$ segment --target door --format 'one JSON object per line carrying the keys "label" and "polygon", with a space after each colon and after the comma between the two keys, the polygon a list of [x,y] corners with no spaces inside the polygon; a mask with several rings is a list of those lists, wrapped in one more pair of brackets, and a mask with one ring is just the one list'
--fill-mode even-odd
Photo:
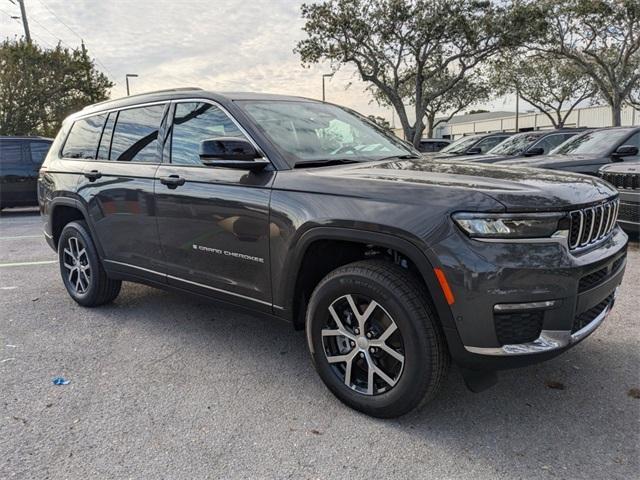
{"label": "door", "polygon": [[0,139],[0,205],[4,207],[9,206],[16,206],[24,204],[27,198],[26,191],[27,174],[24,159],[25,141],[14,139],[16,140]]}
{"label": "door", "polygon": [[159,270],[161,266],[161,257],[155,213],[154,178],[162,157],[163,132],[162,126],[169,103],[165,103],[129,108],[87,119],[87,121],[95,120],[93,128],[97,133],[92,135],[92,160],[87,161],[77,189],[87,207],[95,233],[100,241],[107,268],[164,282],[165,277]]}
{"label": "door", "polygon": [[271,307],[271,293],[269,259],[269,212],[270,188],[276,173],[271,166],[260,172],[204,166],[199,159],[199,145],[202,140],[225,136],[247,137],[245,133],[233,119],[219,106],[207,101],[175,102],[172,113],[173,121],[170,134],[171,144],[164,154],[171,160],[158,167],[155,186],[158,227],[169,283],[215,297],[269,311]]}
{"label": "door", "polygon": [[39,140],[34,140],[27,142],[25,152],[25,163],[24,161],[26,180],[25,179],[26,189],[26,199],[29,204],[35,205],[38,203],[37,192],[37,183],[40,168],[48,152],[51,145],[51,141]]}

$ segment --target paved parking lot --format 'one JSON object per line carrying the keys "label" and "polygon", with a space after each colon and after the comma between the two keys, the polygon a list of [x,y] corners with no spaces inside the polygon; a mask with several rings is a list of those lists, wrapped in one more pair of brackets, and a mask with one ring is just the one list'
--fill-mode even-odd
{"label": "paved parking lot", "polygon": [[[561,357],[541,365],[503,373],[499,385],[479,395],[468,392],[454,367],[442,395],[422,410],[396,420],[376,420],[347,409],[326,390],[308,361],[303,332],[294,332],[288,324],[184,296],[127,283],[115,304],[95,309],[82,309],[68,297],[59,278],[55,256],[42,239],[39,216],[32,210],[2,212],[0,220],[0,478],[540,478],[633,478],[640,470],[640,401],[629,392],[640,387],[640,251],[636,243],[631,247],[626,277],[615,309],[602,327],[589,339]],[[52,378],[61,375],[72,382],[65,386],[52,386]]]}

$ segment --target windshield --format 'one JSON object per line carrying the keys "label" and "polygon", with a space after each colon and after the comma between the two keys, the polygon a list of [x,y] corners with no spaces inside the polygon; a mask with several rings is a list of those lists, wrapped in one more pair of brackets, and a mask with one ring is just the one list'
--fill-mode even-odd
{"label": "windshield", "polygon": [[588,131],[567,141],[556,148],[550,153],[557,154],[586,154],[605,155],[609,153],[613,146],[630,134],[630,130],[622,129],[608,129],[604,130]]}
{"label": "windshield", "polygon": [[395,156],[418,155],[413,150],[391,134],[385,133],[362,118],[334,105],[302,101],[286,101],[268,100],[266,101],[241,101],[237,102],[279,150],[291,166],[303,164],[358,161],[373,161]]}
{"label": "windshield", "polygon": [[481,137],[477,135],[470,136],[466,136],[459,139],[450,144],[438,152],[441,153],[451,153],[453,154],[462,153],[467,150],[470,146],[477,142]]}
{"label": "windshield", "polygon": [[522,134],[518,135],[515,135],[505,140],[487,152],[488,154],[505,155],[517,155],[523,153],[534,143],[541,137],[541,135],[529,134]]}

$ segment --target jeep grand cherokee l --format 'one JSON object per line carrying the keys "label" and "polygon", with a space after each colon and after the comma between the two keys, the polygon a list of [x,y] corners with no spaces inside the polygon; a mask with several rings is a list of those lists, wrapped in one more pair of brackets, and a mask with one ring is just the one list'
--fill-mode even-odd
{"label": "jeep grand cherokee l", "polygon": [[90,308],[116,299],[123,279],[191,293],[247,307],[291,321],[296,328],[305,329],[310,356],[323,382],[343,402],[372,416],[399,416],[434,396],[441,387],[451,359],[460,367],[468,386],[476,392],[493,384],[497,370],[525,365],[556,356],[593,332],[609,313],[624,272],[627,235],[616,226],[618,191],[598,178],[546,171],[430,161],[392,135],[384,132],[363,117],[333,105],[303,98],[249,93],[221,94],[194,89],[158,92],[111,101],[86,108],[65,121],[41,170],[39,195],[46,240],[58,252],[62,281],[73,300]]}

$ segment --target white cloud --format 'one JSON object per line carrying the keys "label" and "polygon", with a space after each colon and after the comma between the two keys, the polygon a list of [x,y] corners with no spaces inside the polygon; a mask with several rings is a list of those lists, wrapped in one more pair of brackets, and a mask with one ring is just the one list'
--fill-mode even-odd
{"label": "white cloud", "polygon": [[[98,65],[116,84],[112,91],[112,97],[125,96],[125,73],[135,73],[140,76],[130,80],[133,93],[182,86],[196,86],[217,91],[259,91],[321,98],[322,73],[331,72],[326,64],[303,69],[297,55],[293,53],[296,42],[304,37],[303,22],[299,15],[301,0],[143,0],[129,1],[121,0],[99,1],[37,0],[26,2],[31,31],[36,41],[53,45],[59,40],[70,46],[79,46],[81,36],[87,45],[90,54],[98,60]],[[350,68],[345,68],[326,81],[326,100],[350,107],[363,113],[381,115],[391,120],[391,110],[371,103],[371,97],[364,91],[365,87]],[[0,36],[22,36],[22,25],[0,11]],[[18,15],[18,7],[8,2],[1,10]]]}

